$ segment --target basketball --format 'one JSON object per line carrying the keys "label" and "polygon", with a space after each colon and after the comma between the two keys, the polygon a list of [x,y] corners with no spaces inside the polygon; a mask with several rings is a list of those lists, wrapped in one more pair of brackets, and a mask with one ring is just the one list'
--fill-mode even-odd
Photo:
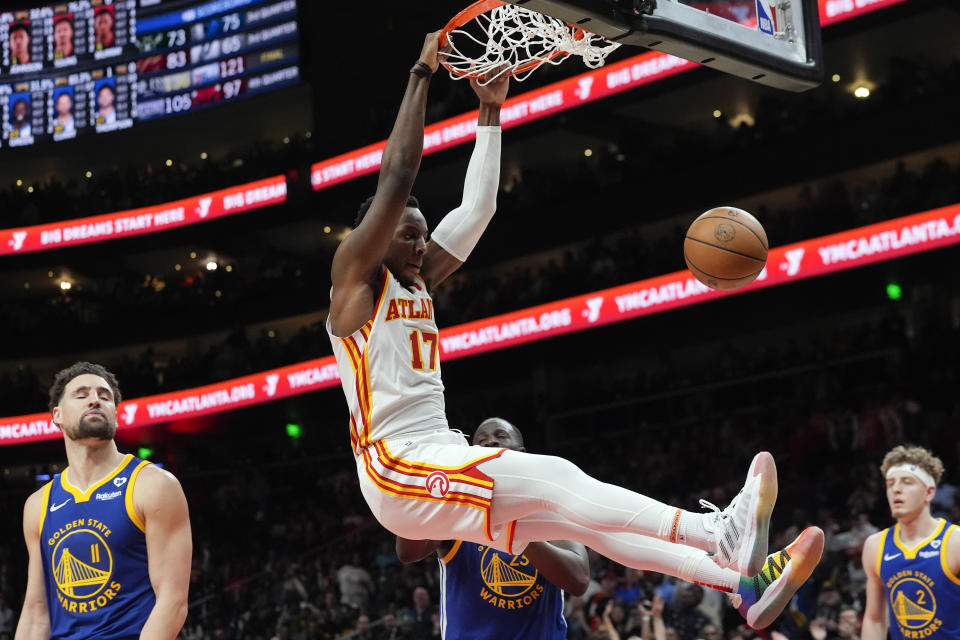
{"label": "basketball", "polygon": [[724,206],[712,209],[702,214],[691,225],[686,234],[684,244],[684,258],[689,269],[698,280],[710,288],[720,290],[731,290],[741,288],[756,279],[765,265],[768,253],[768,241],[762,225],[750,214],[738,208]]}

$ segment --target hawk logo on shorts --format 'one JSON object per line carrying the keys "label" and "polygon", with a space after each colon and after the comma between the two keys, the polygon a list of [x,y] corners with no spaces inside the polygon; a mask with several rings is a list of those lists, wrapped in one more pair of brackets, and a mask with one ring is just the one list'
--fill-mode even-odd
{"label": "hawk logo on shorts", "polygon": [[732,241],[736,235],[736,231],[732,224],[720,223],[715,228],[714,236],[720,243],[726,243]]}
{"label": "hawk logo on shorts", "polygon": [[443,471],[435,471],[427,476],[425,483],[426,488],[430,495],[436,498],[442,498],[449,492],[450,484],[448,476]]}

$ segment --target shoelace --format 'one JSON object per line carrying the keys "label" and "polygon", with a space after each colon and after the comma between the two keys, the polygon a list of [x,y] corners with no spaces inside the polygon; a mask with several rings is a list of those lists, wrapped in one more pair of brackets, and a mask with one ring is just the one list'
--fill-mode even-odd
{"label": "shoelace", "polygon": [[705,515],[711,516],[714,522],[719,521],[723,516],[727,515],[713,503],[705,499],[700,499],[699,503],[702,508],[714,512]]}
{"label": "shoelace", "polygon": [[732,518],[733,513],[736,509],[738,503],[743,494],[744,489],[740,489],[742,490],[733,498],[724,511],[711,502],[705,499],[700,499],[699,503],[702,508],[710,510],[715,513],[707,515],[713,515],[715,522]]}
{"label": "shoelace", "polygon": [[708,500],[700,499],[699,504],[703,508],[713,512],[706,515],[712,519],[712,527],[711,532],[715,534],[721,533],[717,528],[722,528],[722,535],[717,536],[718,549],[725,562],[730,562],[736,543],[740,536],[740,532],[732,517],[733,510],[741,494],[738,494],[726,509],[722,510]]}

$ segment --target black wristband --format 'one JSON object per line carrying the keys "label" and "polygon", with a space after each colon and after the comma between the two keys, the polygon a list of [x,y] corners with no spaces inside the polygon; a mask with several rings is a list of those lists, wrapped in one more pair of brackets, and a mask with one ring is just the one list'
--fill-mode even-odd
{"label": "black wristband", "polygon": [[419,60],[414,63],[414,66],[410,69],[410,73],[416,74],[421,77],[428,78],[433,74],[433,71],[429,65]]}

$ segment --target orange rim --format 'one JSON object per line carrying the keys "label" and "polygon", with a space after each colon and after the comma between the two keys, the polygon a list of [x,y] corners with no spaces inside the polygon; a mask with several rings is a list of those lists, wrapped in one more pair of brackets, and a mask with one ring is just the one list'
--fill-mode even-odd
{"label": "orange rim", "polygon": [[478,0],[458,13],[442,28],[438,44],[442,47],[446,46],[448,41],[448,34],[453,30],[466,24],[483,13],[507,4],[499,0]]}
{"label": "orange rim", "polygon": [[[442,29],[439,39],[439,46],[443,49],[448,43],[448,36],[451,31],[465,25],[482,14],[507,4],[500,0],[478,0],[455,15]],[[535,68],[548,61],[552,61],[561,55],[565,56],[570,54],[557,49],[547,55],[546,60],[533,60],[510,70],[511,75],[519,74]],[[445,62],[441,56],[441,64],[451,73],[459,77],[479,77],[479,73],[462,71]],[[587,36],[581,27],[567,23],[574,30],[574,39],[580,40]]]}

